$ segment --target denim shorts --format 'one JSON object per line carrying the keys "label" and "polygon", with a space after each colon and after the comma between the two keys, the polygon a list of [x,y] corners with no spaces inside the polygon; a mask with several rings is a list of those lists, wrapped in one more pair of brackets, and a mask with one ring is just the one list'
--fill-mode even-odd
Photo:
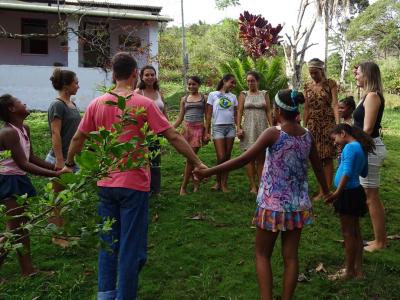
{"label": "denim shorts", "polygon": [[236,136],[236,129],[234,124],[216,124],[218,125],[213,125],[212,130],[212,135],[213,139],[233,138]]}
{"label": "denim shorts", "polygon": [[368,188],[378,188],[380,185],[380,170],[382,166],[387,153],[387,150],[380,137],[378,137],[373,139],[375,144],[375,148],[374,153],[368,153],[368,174],[366,178],[360,177],[360,182],[363,187]]}

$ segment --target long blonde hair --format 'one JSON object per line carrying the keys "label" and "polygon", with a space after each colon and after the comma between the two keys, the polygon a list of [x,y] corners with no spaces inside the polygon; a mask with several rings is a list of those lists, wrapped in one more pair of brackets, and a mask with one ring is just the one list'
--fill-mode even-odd
{"label": "long blonde hair", "polygon": [[362,89],[363,89],[363,94],[365,95],[369,93],[370,92],[377,92],[381,94],[383,94],[383,87],[381,77],[381,73],[379,67],[376,63],[368,61],[360,64],[359,67],[363,75],[364,85]]}

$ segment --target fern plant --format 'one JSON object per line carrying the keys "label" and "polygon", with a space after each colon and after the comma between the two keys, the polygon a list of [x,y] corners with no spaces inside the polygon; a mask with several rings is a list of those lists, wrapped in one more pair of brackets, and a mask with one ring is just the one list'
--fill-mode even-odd
{"label": "fern plant", "polygon": [[254,60],[247,56],[245,59],[241,60],[237,58],[223,63],[217,68],[222,78],[222,76],[229,73],[234,75],[236,79],[236,86],[232,93],[238,95],[242,91],[248,90],[246,79],[246,73],[249,71],[255,71],[259,73],[261,77],[259,84],[259,89],[268,91],[271,100],[280,89],[288,88],[287,79],[285,73],[283,61],[281,57],[268,58],[262,57]]}

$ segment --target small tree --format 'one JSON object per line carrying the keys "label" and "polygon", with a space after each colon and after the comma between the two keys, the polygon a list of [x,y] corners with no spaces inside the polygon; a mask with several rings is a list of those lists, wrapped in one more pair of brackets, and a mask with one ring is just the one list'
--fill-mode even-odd
{"label": "small tree", "polygon": [[281,57],[276,57],[269,59],[262,57],[256,60],[249,57],[242,60],[236,59],[222,63],[218,69],[221,76],[224,74],[230,73],[234,75],[236,80],[236,86],[233,92],[238,95],[242,90],[247,90],[246,73],[249,71],[256,71],[261,75],[260,84],[260,90],[267,90],[271,100],[279,90],[287,87],[287,80],[284,69],[283,62]]}
{"label": "small tree", "polygon": [[262,56],[274,56],[277,52],[274,46],[280,44],[280,38],[279,34],[283,27],[280,23],[278,26],[274,27],[264,18],[260,15],[255,15],[251,14],[247,11],[244,11],[244,13],[240,14],[239,21],[239,36],[242,42],[242,44],[247,54],[254,59],[256,59]]}
{"label": "small tree", "polygon": [[297,18],[296,26],[292,26],[292,35],[286,34],[287,39],[283,46],[286,62],[286,74],[289,79],[290,85],[294,88],[299,88],[301,83],[301,73],[304,62],[305,53],[309,48],[316,44],[309,44],[310,36],[314,28],[317,19],[315,15],[312,20],[308,26],[303,26],[304,17],[306,10],[310,4],[310,0],[301,0]]}
{"label": "small tree", "polygon": [[[97,198],[92,196],[96,194],[96,181],[108,177],[110,173],[117,170],[124,171],[148,166],[151,161],[160,151],[148,151],[148,147],[153,146],[158,142],[164,143],[164,139],[160,138],[150,130],[146,121],[139,134],[126,141],[121,141],[126,135],[126,131],[131,126],[137,124],[139,118],[143,118],[145,111],[143,107],[128,106],[126,102],[129,98],[113,94],[117,97],[117,101],[107,101],[105,105],[116,106],[119,112],[117,117],[120,121],[115,123],[110,130],[103,128],[89,134],[83,151],[75,158],[80,167],[80,171],[74,174],[70,173],[64,174],[54,180],[65,188],[62,192],[55,193],[51,181],[47,184],[42,195],[29,198],[22,196],[17,199],[20,205],[26,204],[26,210],[23,215],[28,219],[21,227],[13,230],[6,229],[0,235],[0,266],[9,252],[22,248],[20,241],[28,234],[32,236],[39,235],[50,236],[54,234],[61,234],[68,237],[80,237],[82,242],[91,241],[98,238],[98,233],[109,233],[114,220],[107,220],[103,225],[99,225],[96,214]],[[73,220],[61,229],[49,222],[54,209],[58,210],[64,218]],[[0,205],[0,223],[5,223],[8,218],[4,206]],[[103,90],[112,93],[110,89]]]}

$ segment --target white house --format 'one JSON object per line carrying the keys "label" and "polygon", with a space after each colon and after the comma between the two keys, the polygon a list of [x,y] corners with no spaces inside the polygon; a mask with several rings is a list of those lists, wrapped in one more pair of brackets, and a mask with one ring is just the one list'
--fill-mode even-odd
{"label": "white house", "polygon": [[[109,85],[111,81],[111,74],[107,68],[108,58],[117,51],[122,50],[133,52],[140,66],[150,63],[157,67],[157,62],[155,58],[158,52],[158,32],[161,25],[173,19],[160,15],[161,7],[110,2],[70,0],[38,0],[34,1],[0,0],[0,94],[9,93],[19,98],[28,105],[29,109],[47,110],[48,105],[57,95],[53,88],[49,79],[56,66],[67,68],[75,72],[78,76],[80,87],[75,99],[79,108],[84,109],[93,98],[100,94],[97,90],[99,86]],[[23,38],[30,34],[31,38]]]}

